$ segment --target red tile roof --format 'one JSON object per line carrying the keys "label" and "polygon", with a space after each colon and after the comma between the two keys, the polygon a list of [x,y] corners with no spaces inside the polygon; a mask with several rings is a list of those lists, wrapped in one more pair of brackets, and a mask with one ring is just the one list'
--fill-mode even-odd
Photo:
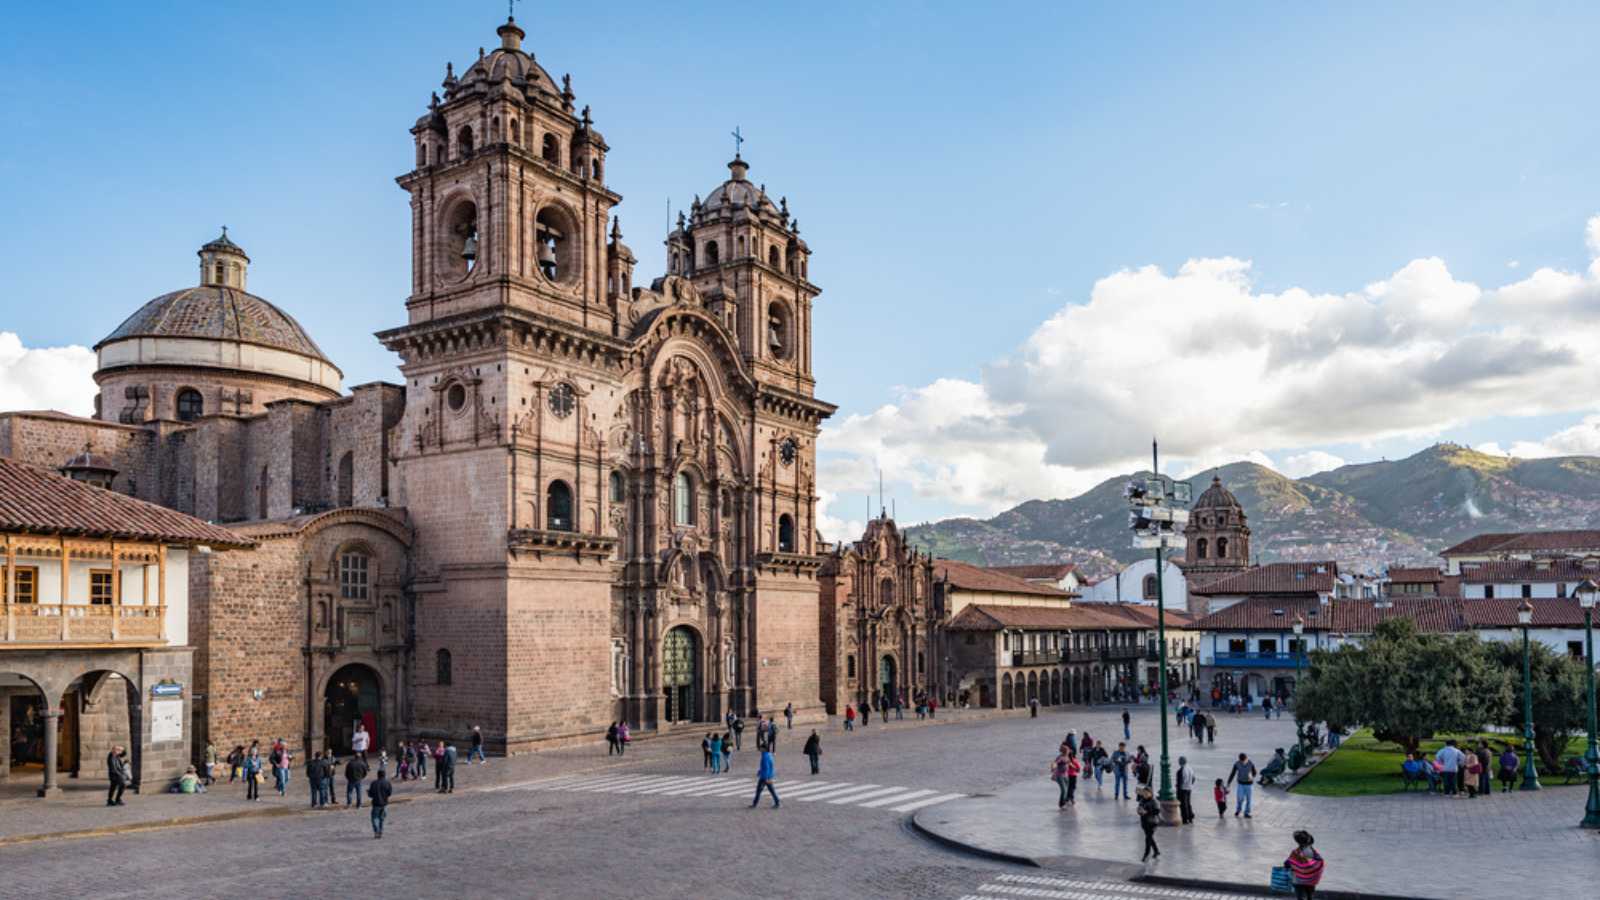
{"label": "red tile roof", "polygon": [[1202,595],[1253,594],[1275,594],[1308,595],[1333,592],[1337,578],[1337,563],[1329,562],[1289,562],[1260,565],[1202,584],[1190,584],[1189,593]]}
{"label": "red tile roof", "polygon": [[949,559],[935,559],[934,564],[934,577],[939,580],[946,580],[957,589],[983,592],[1025,594],[1053,597],[1065,599],[1073,595],[1050,586],[1038,584],[991,569]]}
{"label": "red tile roof", "polygon": [[1462,630],[1464,624],[1459,600],[1454,598],[1428,597],[1396,597],[1389,600],[1377,602],[1357,600],[1333,601],[1327,629],[1335,632],[1364,634],[1371,633],[1379,622],[1400,618],[1412,620],[1421,633],[1448,633]]}
{"label": "red tile roof", "polygon": [[1330,630],[1328,609],[1315,599],[1303,599],[1249,598],[1200,618],[1193,627],[1201,630],[1218,631],[1262,630],[1291,630],[1297,615],[1303,616],[1306,631]]}
{"label": "red tile roof", "polygon": [[1441,570],[1431,567],[1419,567],[1415,568],[1399,567],[1391,567],[1388,572],[1388,580],[1393,583],[1436,583],[1443,580],[1444,574]]}
{"label": "red tile roof", "polygon": [[993,571],[1027,580],[1042,579],[1053,581],[1058,581],[1077,569],[1076,563],[1053,563],[1049,564],[1035,564],[988,567]]}
{"label": "red tile roof", "polygon": [[1600,581],[1600,559],[1593,560],[1588,566],[1583,559],[1554,559],[1550,560],[1510,560],[1468,564],[1459,577],[1461,582],[1474,584],[1521,582],[1532,583],[1581,581],[1587,578]]}
{"label": "red tile roof", "polygon": [[1074,606],[1007,606],[974,604],[963,608],[946,627],[958,631],[995,631],[1003,628],[1046,631],[1059,630],[1134,630],[1153,627],[1153,617],[1142,619],[1129,614],[1130,606],[1122,604],[1086,604]]}
{"label": "red tile roof", "polygon": [[0,532],[64,535],[208,545],[218,547],[245,547],[253,545],[248,538],[174,510],[79,482],[41,468],[0,456]]}
{"label": "red tile roof", "polygon": [[[1516,613],[1522,601],[1518,599],[1468,599],[1460,601],[1466,623],[1471,628],[1520,628]],[[1529,601],[1533,608],[1533,618],[1532,627],[1561,628],[1583,628],[1582,610],[1575,598],[1547,598]]]}
{"label": "red tile roof", "polygon": [[1541,531],[1505,533],[1488,533],[1475,536],[1442,551],[1440,556],[1452,556],[1476,554],[1572,550],[1600,550],[1600,530],[1592,529]]}

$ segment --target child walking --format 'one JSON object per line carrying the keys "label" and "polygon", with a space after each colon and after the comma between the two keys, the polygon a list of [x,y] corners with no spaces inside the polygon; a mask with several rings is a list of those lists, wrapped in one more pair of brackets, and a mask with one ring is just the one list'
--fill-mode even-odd
{"label": "child walking", "polygon": [[1213,793],[1215,802],[1217,806],[1219,818],[1225,817],[1228,804],[1229,791],[1222,778],[1217,778],[1215,782]]}

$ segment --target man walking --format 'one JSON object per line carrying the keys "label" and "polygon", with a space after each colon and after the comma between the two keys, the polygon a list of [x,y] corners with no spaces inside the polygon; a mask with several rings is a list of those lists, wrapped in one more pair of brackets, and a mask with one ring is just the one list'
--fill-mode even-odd
{"label": "man walking", "polygon": [[1131,718],[1128,711],[1125,707],[1121,713],[1121,719],[1124,730],[1124,740],[1131,740]]}
{"label": "man walking", "polygon": [[363,782],[369,771],[367,763],[362,756],[357,755],[352,757],[345,767],[344,772],[347,784],[345,804],[347,808],[351,806],[353,797],[355,809],[361,808]]}
{"label": "man walking", "polygon": [[335,785],[338,768],[337,760],[331,750],[325,750],[323,754],[324,760],[324,786],[323,797],[325,805],[332,805],[332,799],[336,794]]}
{"label": "man walking", "polygon": [[1028,703],[1030,712],[1030,718],[1036,718],[1038,714],[1039,702],[1036,696],[1029,699]]}
{"label": "man walking", "polygon": [[1128,767],[1130,763],[1130,758],[1127,752],[1125,743],[1119,742],[1117,749],[1111,756],[1114,779],[1113,792],[1114,799],[1119,796],[1125,799],[1131,799],[1128,782]]}
{"label": "man walking", "polygon": [[323,805],[324,775],[324,762],[322,756],[314,753],[308,759],[305,765],[305,771],[308,783],[310,807],[314,809],[319,808]]}
{"label": "man walking", "polygon": [[353,753],[365,762],[370,744],[370,736],[363,723],[358,722],[351,743]]}
{"label": "man walking", "polygon": [[777,745],[779,731],[775,718],[768,721],[767,747],[771,751],[775,753]]}
{"label": "man walking", "polygon": [[742,733],[745,727],[742,717],[735,716],[732,724],[734,739],[734,750],[742,750]]}
{"label": "man walking", "polygon": [[1213,746],[1215,742],[1216,724],[1216,720],[1213,712],[1206,715],[1205,729],[1206,735],[1206,743]]}
{"label": "man walking", "polygon": [[786,721],[786,726],[788,730],[792,730],[793,725],[794,711],[792,701],[785,706],[784,714]]}
{"label": "man walking", "polygon": [[1235,814],[1236,818],[1242,813],[1244,818],[1251,818],[1253,784],[1257,776],[1257,769],[1245,753],[1240,753],[1228,776],[1227,785],[1231,786],[1237,778],[1238,785]]}
{"label": "man walking", "polygon": [[278,738],[275,742],[271,755],[276,790],[281,797],[285,795],[289,778],[291,755],[282,738]]}
{"label": "man walking", "polygon": [[443,793],[454,793],[454,778],[458,755],[456,746],[451,744],[445,747],[444,755],[440,764],[443,775]]}
{"label": "man walking", "polygon": [[779,808],[780,800],[772,783],[775,778],[775,760],[770,750],[762,751],[758,771],[758,781],[754,798],[750,808],[758,806],[763,790],[769,792],[772,798],[774,808]]}
{"label": "man walking", "polygon": [[386,817],[386,813],[393,787],[387,778],[386,771],[380,767],[373,783],[368,790],[368,795],[371,801],[371,821],[375,839],[382,839]]}
{"label": "man walking", "polygon": [[124,791],[131,782],[131,775],[126,760],[126,749],[120,745],[114,745],[107,756],[107,769],[109,784],[106,806],[116,806],[125,805],[123,798]]}
{"label": "man walking", "polygon": [[1192,794],[1196,779],[1196,773],[1188,764],[1186,757],[1180,755],[1178,768],[1176,774],[1176,792],[1180,807],[1180,819],[1183,824],[1191,824],[1195,819],[1192,803]]}
{"label": "man walking", "polygon": [[468,757],[468,764],[471,765],[475,756],[479,763],[486,764],[486,760],[483,750],[483,739],[479,725],[474,725],[472,730],[471,741]]}
{"label": "man walking", "polygon": [[856,713],[853,704],[847,704],[844,713],[844,730],[848,732],[854,730],[854,724]]}
{"label": "man walking", "polygon": [[803,753],[808,757],[812,775],[820,774],[820,758],[821,752],[820,737],[814,729],[803,747]]}

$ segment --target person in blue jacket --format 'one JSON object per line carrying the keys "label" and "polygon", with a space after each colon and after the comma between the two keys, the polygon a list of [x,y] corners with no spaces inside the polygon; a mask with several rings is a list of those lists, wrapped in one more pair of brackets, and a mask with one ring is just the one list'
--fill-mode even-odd
{"label": "person in blue jacket", "polygon": [[773,802],[773,808],[779,808],[780,800],[772,783],[775,777],[775,761],[772,753],[769,749],[762,751],[758,771],[758,780],[754,799],[750,808],[755,808],[759,803],[763,789],[770,792]]}

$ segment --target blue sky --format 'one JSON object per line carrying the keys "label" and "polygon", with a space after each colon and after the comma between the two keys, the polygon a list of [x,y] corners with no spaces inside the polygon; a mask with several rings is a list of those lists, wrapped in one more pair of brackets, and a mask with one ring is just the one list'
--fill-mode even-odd
{"label": "blue sky", "polygon": [[[1441,375],[1442,358],[1471,337],[1482,361],[1555,352],[1523,329],[1523,301],[1554,322],[1593,294],[1586,227],[1600,206],[1591,38],[1600,20],[1594,6],[1542,4],[1536,17],[1492,4],[1283,5],[948,3],[673,4],[613,2],[602,16],[583,4],[518,4],[529,47],[552,73],[568,72],[611,146],[607,173],[642,274],[660,273],[667,214],[722,181],[738,124],[755,180],[788,199],[815,253],[817,393],[842,407],[824,446],[826,494],[858,497],[881,463],[906,521],[997,510],[1020,498],[1073,492],[1143,455],[1132,435],[1171,431],[1180,467],[1256,453],[1285,468],[1406,453],[1442,437],[1526,452],[1586,451],[1587,401],[1572,398],[1572,370],[1511,364],[1491,378]],[[252,256],[251,289],[293,312],[354,383],[397,376],[371,332],[400,323],[409,278],[407,197],[392,180],[411,166],[410,127],[451,61],[462,67],[494,42],[504,3],[89,3],[12,9],[0,37],[0,92],[11,126],[0,148],[0,331],[15,334],[11,356],[97,341],[146,299],[195,279],[194,249],[225,224]],[[1324,381],[1247,359],[1297,346],[1327,323],[1271,312],[1267,325],[1237,311],[1320,303],[1299,296],[1344,299],[1388,323],[1389,341],[1317,360],[1372,377],[1420,354],[1437,364],[1371,390],[1380,396],[1422,384],[1408,409],[1346,396],[1315,424],[1287,425]],[[1168,350],[1199,379],[1155,380],[1158,391],[1093,356],[1125,340],[1127,357]],[[1309,393],[1210,411],[1204,397],[1257,390],[1264,375]],[[1543,266],[1576,278],[1530,299],[1506,290]],[[0,377],[0,398],[56,398],[19,369]],[[1180,278],[1187,261],[1249,260],[1248,270],[1203,265]],[[860,519],[861,500],[832,509],[841,529]],[[1396,290],[1362,294],[1368,285],[1407,282],[1425,299]],[[1205,351],[1224,332],[1235,354]],[[1544,388],[1566,399],[1518,403]],[[1475,300],[1449,300],[1464,284],[1480,290]],[[1224,438],[1198,421],[1226,417]],[[1448,272],[1406,268],[1436,258]]]}

